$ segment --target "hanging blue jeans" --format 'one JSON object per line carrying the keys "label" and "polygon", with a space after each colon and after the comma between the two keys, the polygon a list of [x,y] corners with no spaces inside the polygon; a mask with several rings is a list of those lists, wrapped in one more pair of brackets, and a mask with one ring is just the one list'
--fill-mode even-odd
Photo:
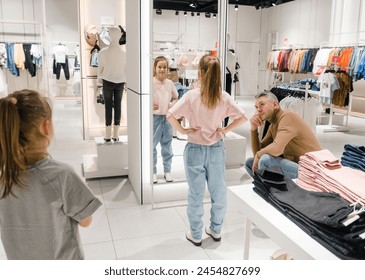
{"label": "hanging blue jeans", "polygon": [[156,174],[157,172],[157,150],[156,148],[159,142],[160,143],[161,149],[161,154],[163,162],[164,173],[171,173],[172,156],[173,158],[172,145],[171,147],[173,137],[173,133],[171,124],[167,120],[165,115],[153,115],[153,173]]}
{"label": "hanging blue jeans", "polygon": [[14,62],[14,45],[11,43],[6,43],[7,61],[7,67],[12,74],[16,76],[20,76],[19,71]]}
{"label": "hanging blue jeans", "polygon": [[[294,179],[298,177],[298,171],[299,167],[297,163],[283,158],[281,157],[275,157],[268,154],[263,154],[265,155],[262,155],[259,161],[258,166],[259,169],[266,169],[270,167],[277,166],[279,166],[283,172],[286,176],[292,179]],[[252,177],[254,177],[252,170],[252,166],[254,158],[248,158],[245,163],[245,168],[248,174]]]}
{"label": "hanging blue jeans", "polygon": [[189,186],[188,197],[188,202],[187,213],[190,225],[192,236],[196,239],[201,239],[203,224],[202,219],[204,212],[203,201],[206,181],[211,198],[210,221],[210,229],[216,233],[220,233],[227,206],[227,202],[226,193],[227,191],[225,173],[225,153],[223,139],[214,144],[209,146],[189,143],[185,146],[184,155],[184,163],[187,180]]}

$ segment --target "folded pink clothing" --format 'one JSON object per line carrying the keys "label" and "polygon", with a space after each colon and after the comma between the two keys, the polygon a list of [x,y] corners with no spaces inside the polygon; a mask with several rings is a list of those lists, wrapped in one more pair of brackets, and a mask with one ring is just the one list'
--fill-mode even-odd
{"label": "folded pink clothing", "polygon": [[365,204],[365,172],[348,167],[343,166],[339,169],[331,170],[325,170],[326,175],[334,180],[339,187],[345,188],[354,195],[354,203],[358,200]]}
{"label": "folded pink clothing", "polygon": [[365,203],[365,172],[340,165],[338,168],[329,168],[317,163],[314,159],[303,155],[299,162],[298,180],[297,184],[301,187],[308,189],[329,192],[334,192],[339,193],[340,196],[352,203],[358,201]]}
{"label": "folded pink clothing", "polygon": [[323,150],[311,152],[306,153],[303,157],[305,157],[311,160],[324,167],[334,169],[332,168],[337,168],[341,167],[340,160],[333,155],[329,150],[325,149]]}

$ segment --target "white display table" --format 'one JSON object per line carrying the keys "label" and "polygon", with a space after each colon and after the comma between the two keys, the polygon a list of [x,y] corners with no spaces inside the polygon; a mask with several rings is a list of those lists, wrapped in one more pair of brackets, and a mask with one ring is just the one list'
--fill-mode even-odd
{"label": "white display table", "polygon": [[225,135],[224,140],[225,149],[226,155],[226,168],[228,169],[239,168],[243,166],[244,166],[246,158],[246,138],[238,134],[233,132],[230,132]]}
{"label": "white display table", "polygon": [[287,251],[289,255],[295,259],[300,260],[316,259],[321,260],[336,260],[340,259],[306,233],[279,211],[253,191],[253,184],[228,187],[229,191],[236,195],[241,202],[246,217],[244,243],[244,259],[249,259],[249,251],[251,228],[251,221],[283,249]]}
{"label": "white display table", "polygon": [[127,136],[119,136],[119,141],[105,142],[103,137],[95,137],[96,150],[97,154],[91,154],[83,155],[83,174],[86,179],[93,178],[97,178],[119,176],[123,176],[128,175],[128,141]]}

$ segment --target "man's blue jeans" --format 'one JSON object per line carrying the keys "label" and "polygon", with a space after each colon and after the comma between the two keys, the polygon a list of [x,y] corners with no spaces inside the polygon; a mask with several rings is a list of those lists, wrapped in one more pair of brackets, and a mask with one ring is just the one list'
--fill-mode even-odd
{"label": "man's blue jeans", "polygon": [[[276,166],[280,167],[283,173],[283,174],[292,179],[296,179],[298,177],[298,173],[299,165],[295,162],[285,159],[281,157],[275,157],[268,154],[265,154],[261,156],[261,157],[258,164],[258,169],[266,169],[270,167]],[[245,168],[248,173],[251,177],[254,177],[252,169],[254,158],[248,158],[245,163]]]}

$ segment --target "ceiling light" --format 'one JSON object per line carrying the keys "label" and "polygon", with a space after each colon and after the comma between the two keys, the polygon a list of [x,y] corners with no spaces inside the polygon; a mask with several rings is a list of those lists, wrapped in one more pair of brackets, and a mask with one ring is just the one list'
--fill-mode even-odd
{"label": "ceiling light", "polygon": [[213,17],[214,18],[216,18],[216,14],[214,12]]}
{"label": "ceiling light", "polygon": [[197,12],[197,17],[200,17],[200,12]]}
{"label": "ceiling light", "polygon": [[211,16],[209,12],[206,12],[205,15],[206,18],[210,18]]}
{"label": "ceiling light", "polygon": [[194,16],[194,12],[191,12],[191,16],[193,17]]}
{"label": "ceiling light", "polygon": [[189,6],[195,9],[196,7],[197,9],[197,3],[194,1],[190,1]]}
{"label": "ceiling light", "polygon": [[156,9],[156,13],[157,15],[161,15],[162,14],[162,10],[160,9]]}
{"label": "ceiling light", "polygon": [[175,11],[175,15],[179,15],[179,11]]}
{"label": "ceiling light", "polygon": [[185,16],[187,16],[187,12],[185,10],[184,15]]}
{"label": "ceiling light", "polygon": [[238,5],[236,4],[234,8],[236,12],[237,10],[238,12]]}

